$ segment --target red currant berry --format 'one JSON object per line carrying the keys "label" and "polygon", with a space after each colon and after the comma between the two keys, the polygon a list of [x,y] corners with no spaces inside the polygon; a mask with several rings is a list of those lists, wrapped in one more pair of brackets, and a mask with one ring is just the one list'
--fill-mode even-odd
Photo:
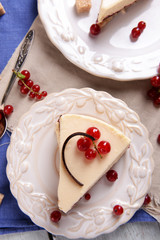
{"label": "red currant berry", "polygon": [[51,221],[56,223],[60,221],[61,217],[61,215],[60,211],[56,210],[52,212],[50,216],[51,220]]}
{"label": "red currant berry", "polygon": [[86,193],[85,196],[85,198],[87,201],[90,200],[91,196],[89,193]]}
{"label": "red currant berry", "polygon": [[26,77],[22,80],[26,80],[30,78],[30,72],[27,70],[23,70],[22,72],[21,70],[21,74],[22,74]]}
{"label": "red currant berry", "polygon": [[160,133],[157,138],[157,141],[159,145],[160,143]]}
{"label": "red currant berry", "polygon": [[138,28],[139,28],[141,32],[145,29],[146,25],[147,24],[143,21],[140,21],[138,24]]}
{"label": "red currant berry", "polygon": [[35,98],[35,93],[34,92],[30,92],[29,95],[30,98],[33,99]]}
{"label": "red currant berry", "polygon": [[11,105],[6,105],[4,108],[4,113],[7,117],[8,116],[13,112],[13,106]]}
{"label": "red currant berry", "polygon": [[91,127],[87,129],[86,133],[91,136],[95,138],[95,140],[99,139],[101,134],[100,133],[99,129],[95,127]]}
{"label": "red currant berry", "polygon": [[118,216],[122,214],[123,214],[123,207],[119,205],[115,205],[113,209],[113,213]]}
{"label": "red currant berry", "polygon": [[37,100],[41,100],[42,99],[42,95],[40,94],[36,94],[36,96],[35,96]]}
{"label": "red currant berry", "polygon": [[42,91],[41,93],[42,97],[46,97],[47,96],[47,92],[46,91]]}
{"label": "red currant berry", "polygon": [[40,91],[40,87],[37,83],[35,86],[34,84],[32,88],[34,92],[39,92]]}
{"label": "red currant berry", "polygon": [[94,36],[95,36],[99,34],[101,30],[100,26],[97,24],[92,24],[90,28],[90,34]]}
{"label": "red currant berry", "polygon": [[157,88],[153,87],[152,88],[148,90],[147,95],[149,98],[153,100],[157,98],[158,94]]}
{"label": "red currant berry", "polygon": [[136,27],[132,29],[131,34],[132,38],[136,39],[140,36],[141,32],[139,27]]}
{"label": "red currant berry", "polygon": [[160,106],[160,96],[158,96],[154,101],[154,105],[158,107]]}
{"label": "red currant berry", "polygon": [[85,153],[85,157],[89,160],[91,160],[95,158],[97,154],[96,150],[92,149],[87,149]]}
{"label": "red currant berry", "polygon": [[106,141],[101,141],[98,145],[98,151],[102,154],[106,154],[110,152],[111,148],[110,143]]}
{"label": "red currant berry", "polygon": [[26,94],[30,91],[29,90],[26,86],[22,85],[20,89],[20,92],[25,95]]}
{"label": "red currant berry", "polygon": [[32,88],[33,84],[34,84],[32,80],[30,79],[29,79],[25,81],[25,84],[30,88]]}
{"label": "red currant berry", "polygon": [[108,181],[113,182],[117,180],[118,178],[118,173],[114,170],[109,170],[106,174],[106,176],[108,180]]}
{"label": "red currant berry", "polygon": [[154,87],[160,87],[160,77],[158,75],[151,78],[151,85]]}
{"label": "red currant berry", "polygon": [[20,86],[24,85],[23,84],[22,80],[18,80],[18,85]]}
{"label": "red currant berry", "polygon": [[148,194],[145,196],[144,203],[142,204],[146,205],[150,203],[151,201],[151,199],[149,195]]}
{"label": "red currant berry", "polygon": [[88,148],[89,150],[89,148],[91,144],[91,142],[89,138],[85,137],[86,138],[82,137],[77,141],[77,146],[80,151],[86,151]]}

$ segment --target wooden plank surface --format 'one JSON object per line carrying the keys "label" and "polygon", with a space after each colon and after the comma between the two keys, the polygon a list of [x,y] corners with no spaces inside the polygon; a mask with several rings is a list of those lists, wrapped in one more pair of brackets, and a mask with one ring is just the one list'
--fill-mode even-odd
{"label": "wooden plank surface", "polygon": [[[117,230],[109,234],[102,235],[94,239],[97,240],[125,240],[123,239],[130,240],[159,240],[160,238],[160,224],[156,222],[151,222],[147,223],[143,222],[144,223],[129,223],[119,227]],[[40,230],[42,231],[36,231],[20,233],[3,235],[0,236],[0,240],[49,240],[49,238],[48,233],[44,230]],[[55,240],[66,240],[66,238],[59,236],[55,238],[57,239]]]}

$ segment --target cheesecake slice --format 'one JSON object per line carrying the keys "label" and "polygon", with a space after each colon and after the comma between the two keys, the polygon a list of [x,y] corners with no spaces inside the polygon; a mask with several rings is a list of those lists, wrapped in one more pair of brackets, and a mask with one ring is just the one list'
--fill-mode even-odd
{"label": "cheesecake slice", "polygon": [[98,21],[97,23],[103,26],[105,24],[112,19],[113,16],[117,13],[121,11],[135,2],[137,1],[135,0],[101,0],[101,4],[98,16]]}
{"label": "cheesecake slice", "polygon": [[[130,143],[130,139],[117,129],[103,121],[92,117],[82,115],[70,114],[62,115],[57,123],[56,130],[57,138],[59,147],[60,161],[59,174],[58,197],[58,205],[59,209],[66,213],[70,210],[89,189],[111,168],[121,157],[124,153],[128,147]],[[95,159],[91,160],[93,161],[86,160],[84,152],[79,151],[77,147],[77,142],[79,138],[81,138],[86,131],[89,127],[94,127],[98,128],[101,134],[99,139],[95,141],[96,146],[100,141],[104,140],[110,142],[111,149],[109,153],[102,155],[97,154]],[[82,132],[82,136],[78,135]],[[91,147],[94,149],[94,146]]]}

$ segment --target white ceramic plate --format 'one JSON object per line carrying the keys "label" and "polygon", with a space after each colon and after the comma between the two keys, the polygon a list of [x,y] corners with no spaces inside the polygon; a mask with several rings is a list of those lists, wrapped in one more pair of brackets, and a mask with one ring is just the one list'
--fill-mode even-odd
{"label": "white ceramic plate", "polygon": [[[104,92],[97,92],[91,89],[88,88],[84,89],[68,89],[59,93],[54,93],[50,95],[44,100],[33,105],[28,113],[21,118],[18,125],[12,134],[10,144],[7,153],[7,158],[8,162],[7,169],[7,173],[10,183],[11,190],[23,212],[27,214],[32,220],[36,224],[44,228],[48,231],[56,235],[62,235],[71,238],[93,238],[103,233],[107,233],[112,231],[122,224],[126,222],[132,217],[136,210],[140,208],[144,200],[144,197],[150,187],[153,168],[152,153],[152,148],[148,138],[148,134],[146,129],[140,122],[139,118],[136,113],[129,109],[125,103]],[[91,198],[88,202],[83,197],[67,215],[63,215],[59,223],[55,224],[50,221],[50,213],[57,208],[58,163],[59,159],[55,130],[55,125],[60,115],[66,113],[70,113],[90,115],[105,121],[113,125],[119,129],[131,139],[131,143],[130,147],[124,155],[114,167],[119,176],[118,180],[114,183],[109,183],[105,176],[90,190]],[[115,204],[119,204],[123,206],[125,212],[119,217],[113,216],[112,210]]]}
{"label": "white ceramic plate", "polygon": [[[38,0],[38,9],[41,20],[50,40],[64,55],[68,59],[73,63],[91,74],[106,78],[108,78],[123,81],[148,78],[156,74],[160,59],[160,23],[159,4],[159,0],[140,0],[129,8],[125,14],[119,13],[108,25],[104,27],[100,35],[95,38],[91,38],[88,33],[90,27],[96,20],[98,13],[101,0],[92,0],[92,7],[89,14],[85,14],[77,15],[75,9],[75,0]],[[146,28],[136,42],[132,42],[130,39],[130,31],[142,20],[146,22]]]}

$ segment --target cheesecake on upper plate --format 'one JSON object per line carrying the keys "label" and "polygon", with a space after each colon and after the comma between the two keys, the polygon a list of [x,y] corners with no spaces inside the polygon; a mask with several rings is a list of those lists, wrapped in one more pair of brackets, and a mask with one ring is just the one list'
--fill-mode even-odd
{"label": "cheesecake on upper plate", "polygon": [[[60,117],[57,123],[56,129],[57,139],[59,147],[60,161],[59,174],[58,197],[58,205],[59,209],[66,213],[70,210],[89,189],[111,168],[121,157],[124,153],[128,147],[130,143],[130,139],[124,135],[121,131],[103,121],[93,117],[83,115],[69,114],[65,114]],[[84,137],[78,134],[81,133],[86,133],[86,130],[91,127],[95,127],[98,128],[101,134],[100,138],[98,140],[94,141],[97,146],[100,141],[104,140],[109,142],[111,147],[110,152],[106,154],[101,156],[97,154],[95,159],[90,161],[85,158],[84,152],[79,151],[77,147],[77,141],[80,137]],[[92,147],[94,148],[94,144]]]}
{"label": "cheesecake on upper plate", "polygon": [[98,22],[96,23],[103,25],[107,23],[107,22],[111,20],[111,19],[115,14],[129,6],[135,2],[137,1],[135,0],[101,0],[101,4],[98,16]]}

